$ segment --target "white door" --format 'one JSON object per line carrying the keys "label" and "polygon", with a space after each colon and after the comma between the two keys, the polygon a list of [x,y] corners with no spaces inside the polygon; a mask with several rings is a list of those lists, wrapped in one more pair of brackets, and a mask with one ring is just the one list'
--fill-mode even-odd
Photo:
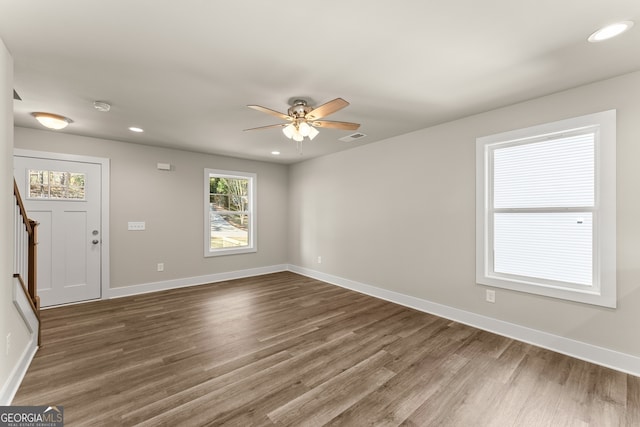
{"label": "white door", "polygon": [[43,307],[101,298],[101,164],[76,161],[58,160],[20,156],[14,156],[14,175],[29,218],[38,222],[37,270],[37,289]]}

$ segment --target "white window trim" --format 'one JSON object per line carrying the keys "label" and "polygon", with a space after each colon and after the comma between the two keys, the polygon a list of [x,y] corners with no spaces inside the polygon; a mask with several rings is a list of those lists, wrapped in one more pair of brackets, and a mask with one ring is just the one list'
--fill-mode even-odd
{"label": "white window trim", "polygon": [[[616,308],[616,137],[616,110],[609,110],[602,112],[478,138],[476,142],[476,284],[514,290],[584,303]],[[596,214],[594,218],[594,256],[593,261],[596,286],[587,289],[501,277],[492,273],[490,251],[492,237],[489,222],[490,184],[489,153],[492,146],[579,130],[596,126],[600,129],[596,139]]]}
{"label": "white window trim", "polygon": [[[205,168],[204,173],[204,256],[209,257],[249,253],[257,252],[257,202],[257,174],[244,172]],[[244,178],[249,179],[248,189],[250,205],[248,246],[235,248],[213,249],[210,248],[211,229],[209,212],[210,180],[210,175],[214,175],[229,178]]]}

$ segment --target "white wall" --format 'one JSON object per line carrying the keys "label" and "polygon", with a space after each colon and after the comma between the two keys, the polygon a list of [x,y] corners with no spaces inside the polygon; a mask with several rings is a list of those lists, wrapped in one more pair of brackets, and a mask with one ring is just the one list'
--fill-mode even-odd
{"label": "white wall", "polygon": [[[388,290],[638,357],[640,353],[640,341],[637,329],[640,322],[640,90],[640,73],[634,73],[496,110],[294,165],[290,168],[290,261],[293,265]],[[617,219],[618,309],[609,309],[504,290],[497,290],[497,303],[491,304],[484,302],[484,287],[475,284],[475,141],[477,137],[596,112],[617,108]],[[322,264],[317,264],[317,256],[322,256]]]}
{"label": "white wall", "polygon": [[[13,61],[2,40],[0,40],[0,405],[7,405],[15,392],[30,358],[25,354],[29,347],[31,336],[13,303],[13,223],[14,217],[13,178],[12,174],[13,164]],[[10,345],[7,349],[7,337],[10,333]]]}
{"label": "white wall", "polygon": [[[172,286],[184,279],[285,264],[287,260],[288,172],[284,165],[238,159],[58,133],[52,131],[15,128],[15,148],[110,158],[110,287],[121,292],[124,287],[167,282]],[[249,254],[204,258],[203,180],[205,167],[257,173],[258,205],[258,252]],[[146,231],[127,231],[127,221],[146,221]],[[161,171],[156,168],[158,162],[172,164],[172,171]],[[157,263],[164,263],[164,272],[157,272]]]}

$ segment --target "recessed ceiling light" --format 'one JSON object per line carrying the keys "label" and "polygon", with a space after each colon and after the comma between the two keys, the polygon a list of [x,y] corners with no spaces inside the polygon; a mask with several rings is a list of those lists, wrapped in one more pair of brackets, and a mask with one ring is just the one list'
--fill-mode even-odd
{"label": "recessed ceiling light", "polygon": [[630,29],[634,25],[634,21],[623,21],[621,22],[615,23],[604,27],[596,31],[588,37],[588,41],[593,43],[602,41],[610,39],[619,35]]}
{"label": "recessed ceiling light", "polygon": [[272,151],[271,154],[275,156],[282,154],[278,151]]}
{"label": "recessed ceiling light", "polygon": [[141,133],[145,131],[141,128],[137,127],[129,127],[129,129],[130,131],[140,133]]}

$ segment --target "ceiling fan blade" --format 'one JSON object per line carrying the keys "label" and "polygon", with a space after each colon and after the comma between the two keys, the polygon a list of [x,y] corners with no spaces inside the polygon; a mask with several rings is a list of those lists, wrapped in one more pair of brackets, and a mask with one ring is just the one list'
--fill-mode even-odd
{"label": "ceiling fan blade", "polygon": [[337,98],[314,109],[305,115],[305,118],[309,120],[316,120],[327,116],[349,105],[350,103],[341,98]]}
{"label": "ceiling fan blade", "polygon": [[269,114],[282,119],[291,121],[292,119],[291,117],[283,113],[264,107],[257,105],[248,105],[249,108]]}
{"label": "ceiling fan blade", "polygon": [[328,128],[332,128],[346,130],[357,130],[360,126],[360,124],[348,122],[332,121],[314,121],[309,123],[316,127]]}
{"label": "ceiling fan blade", "polygon": [[284,124],[276,124],[258,127],[246,129],[243,130],[245,131],[259,130],[271,128],[283,127],[289,125],[286,123],[282,123]]}

